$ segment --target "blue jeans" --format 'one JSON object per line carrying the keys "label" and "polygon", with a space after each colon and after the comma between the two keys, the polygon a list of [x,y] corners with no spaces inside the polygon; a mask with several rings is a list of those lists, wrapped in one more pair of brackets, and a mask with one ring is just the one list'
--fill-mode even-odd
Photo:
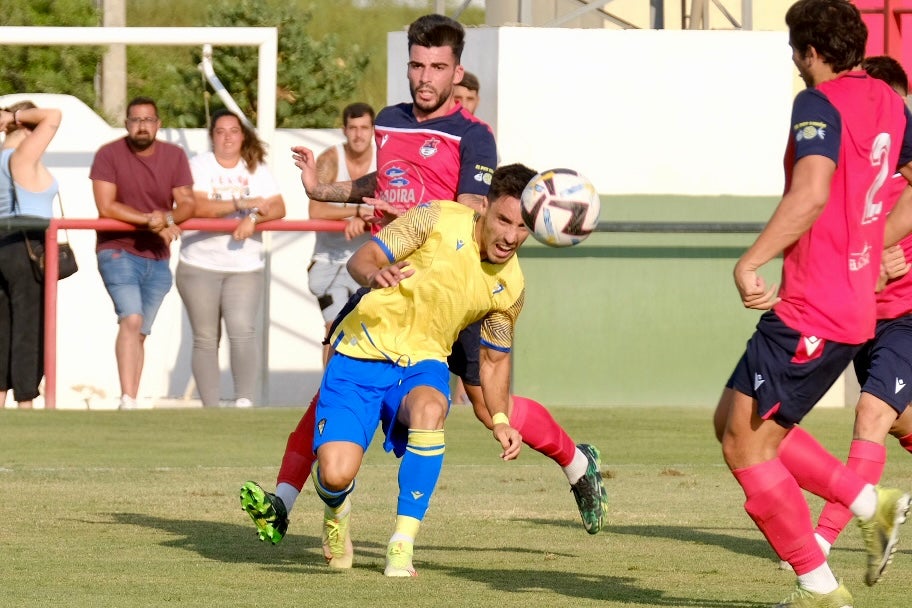
{"label": "blue jeans", "polygon": [[113,302],[116,314],[119,322],[128,316],[138,314],[143,317],[141,332],[144,335],[151,335],[151,327],[162,302],[172,285],[172,276],[168,260],[158,260],[141,257],[120,249],[108,249],[97,252],[98,268],[105,286]]}

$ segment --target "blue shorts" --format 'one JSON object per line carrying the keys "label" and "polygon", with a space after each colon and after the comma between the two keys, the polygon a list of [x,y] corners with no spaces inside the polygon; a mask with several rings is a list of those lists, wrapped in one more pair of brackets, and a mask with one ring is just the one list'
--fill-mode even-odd
{"label": "blue shorts", "polygon": [[172,275],[168,260],[157,260],[138,256],[120,249],[103,249],[97,253],[98,268],[105,286],[113,302],[116,314],[119,322],[128,316],[137,314],[143,316],[142,335],[150,335],[152,325],[162,302],[172,285]]}
{"label": "blue shorts", "polygon": [[[480,365],[481,327],[482,321],[478,321],[462,330],[457,337],[457,341],[453,344],[451,353],[447,360],[449,371],[460,378],[467,384],[474,386],[480,386]],[[329,344],[329,339],[342,319],[354,309],[365,294],[369,292],[370,288],[362,287],[353,294],[339,312],[323,340],[323,344]]]}
{"label": "blue shorts", "polygon": [[898,318],[878,321],[874,338],[865,344],[854,360],[855,370],[862,391],[870,394],[889,404],[900,416],[912,399],[912,315],[906,315]]}
{"label": "blue shorts", "polygon": [[408,429],[395,422],[399,407],[407,394],[416,387],[428,386],[439,391],[449,400],[449,375],[445,364],[439,361],[428,360],[406,367],[383,361],[356,359],[337,353],[330,360],[324,373],[317,404],[314,443],[314,451],[327,442],[342,441],[358,444],[366,451],[380,422],[385,436],[384,449],[400,457],[405,453]]}
{"label": "blue shorts", "polygon": [[764,419],[771,419],[787,429],[801,421],[845,370],[862,345],[850,345],[803,335],[784,324],[774,312],[770,311],[763,314],[752,337],[748,341],[746,351],[737,365],[726,386],[754,398],[757,402],[757,414]]}

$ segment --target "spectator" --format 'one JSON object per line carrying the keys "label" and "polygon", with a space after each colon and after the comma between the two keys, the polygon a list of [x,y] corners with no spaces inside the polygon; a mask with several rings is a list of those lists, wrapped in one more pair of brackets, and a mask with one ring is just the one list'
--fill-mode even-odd
{"label": "spectator", "polygon": [[89,173],[100,218],[110,218],[136,225],[137,231],[98,231],[96,249],[100,275],[113,302],[119,325],[115,346],[115,352],[121,389],[120,409],[135,409],[144,358],[144,343],[163,299],[171,287],[172,277],[169,265],[170,244],[180,236],[178,224],[194,214],[193,180],[185,151],[176,145],[155,140],[161,123],[154,100],[138,96],[128,104],[125,124],[127,136],[101,146],[96,155]]}
{"label": "spectator", "polygon": [[[0,408],[5,406],[7,391],[11,388],[20,409],[30,409],[39,393],[39,385],[43,375],[43,284],[33,271],[26,247],[26,238],[36,247],[44,247],[44,232],[40,230],[0,232]],[[42,162],[42,156],[57,132],[62,117],[61,110],[38,108],[30,101],[22,101],[0,111],[0,131],[5,133],[0,160],[0,217],[23,216],[50,218],[52,214],[52,202],[58,191],[58,182]]]}
{"label": "spectator", "polygon": [[480,100],[479,94],[480,90],[480,84],[478,78],[471,72],[465,71],[460,82],[454,86],[454,99],[459,102],[469,113],[474,115]]}
{"label": "spectator", "polygon": [[[309,289],[316,297],[328,332],[332,322],[348,300],[360,287],[348,273],[346,263],[354,251],[369,240],[369,234],[362,234],[350,239],[342,233],[317,231],[313,257],[308,268]],[[339,181],[351,181],[376,171],[376,157],[373,143],[374,133],[374,110],[366,103],[355,103],[343,108],[343,133],[346,141],[327,149],[316,159],[318,179],[322,183],[330,184]],[[349,220],[358,216],[358,206],[345,203],[326,202],[310,199],[308,216],[312,219]],[[330,345],[324,345],[323,362],[325,366],[330,354]]]}
{"label": "spectator", "polygon": [[230,361],[235,393],[234,404],[238,407],[250,407],[253,403],[257,374],[260,366],[256,326],[262,300],[265,264],[262,236],[254,231],[259,222],[285,217],[285,206],[276,181],[264,162],[266,154],[265,145],[236,115],[226,110],[219,110],[213,116],[209,130],[213,150],[196,156],[191,161],[197,217],[224,217],[239,220],[233,233],[195,231],[184,233],[176,275],[176,285],[187,310],[193,333],[192,371],[203,406],[218,406],[220,374],[218,356],[221,325],[224,318],[230,345]]}

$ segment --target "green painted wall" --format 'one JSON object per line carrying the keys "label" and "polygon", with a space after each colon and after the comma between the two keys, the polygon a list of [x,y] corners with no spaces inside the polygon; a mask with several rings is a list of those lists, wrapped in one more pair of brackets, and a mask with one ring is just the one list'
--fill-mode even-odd
{"label": "green painted wall", "polygon": [[[760,314],[743,309],[731,276],[734,263],[755,238],[756,234],[670,234],[601,232],[575,248],[553,249],[529,240],[519,253],[527,283],[527,301],[518,325],[514,361],[514,391],[552,405],[714,405]],[[601,221],[766,222],[779,198],[743,197],[602,196]],[[762,272],[768,282],[778,282],[782,263],[776,259]]]}

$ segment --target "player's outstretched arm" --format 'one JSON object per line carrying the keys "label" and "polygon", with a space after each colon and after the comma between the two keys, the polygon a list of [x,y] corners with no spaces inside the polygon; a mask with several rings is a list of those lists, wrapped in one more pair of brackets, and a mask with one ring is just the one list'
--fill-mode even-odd
{"label": "player's outstretched arm", "polygon": [[509,408],[510,362],[509,352],[482,347],[480,354],[480,379],[486,405],[493,421],[493,436],[501,444],[503,451],[500,456],[504,460],[516,459],[519,455],[522,444],[522,438],[519,432],[510,426],[508,415]]}
{"label": "player's outstretched arm", "polygon": [[338,202],[361,203],[364,196],[373,196],[376,185],[376,172],[370,173],[353,181],[327,183],[320,183],[316,159],[312,150],[303,146],[295,146],[291,148],[294,163],[301,171],[301,177],[302,183],[309,198],[330,202]]}

